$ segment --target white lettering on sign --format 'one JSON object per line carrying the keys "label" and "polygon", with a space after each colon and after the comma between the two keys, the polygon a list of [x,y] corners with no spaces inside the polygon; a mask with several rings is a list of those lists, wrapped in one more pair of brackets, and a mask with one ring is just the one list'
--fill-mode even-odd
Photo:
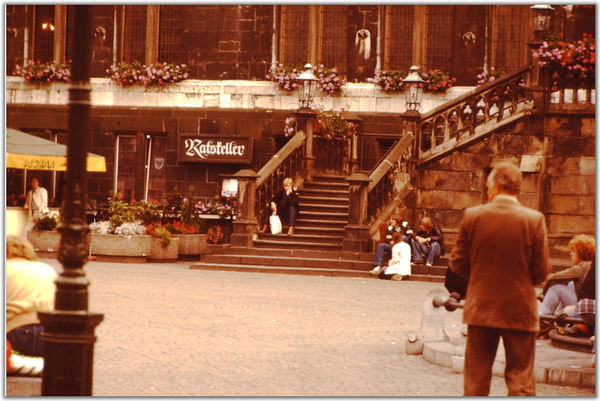
{"label": "white lettering on sign", "polygon": [[197,156],[204,159],[211,155],[239,156],[243,156],[245,151],[245,145],[239,145],[234,141],[223,142],[210,140],[206,142],[200,139],[193,139],[189,138],[184,140],[184,144],[186,151],[185,155],[190,157]]}

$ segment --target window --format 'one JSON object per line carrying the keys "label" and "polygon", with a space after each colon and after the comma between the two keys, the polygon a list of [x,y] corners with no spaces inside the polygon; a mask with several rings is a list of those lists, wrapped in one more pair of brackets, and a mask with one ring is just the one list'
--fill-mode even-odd
{"label": "window", "polygon": [[336,67],[342,72],[347,72],[347,29],[348,11],[347,6],[333,5],[324,5],[322,8],[321,22],[322,20],[321,37],[321,55],[320,60],[327,68]]}
{"label": "window", "polygon": [[452,51],[452,42],[453,6],[448,6],[437,5],[433,6],[427,6],[426,11],[427,24],[426,43],[426,57],[425,64],[428,69],[441,69],[448,72],[452,67],[451,59]]}
{"label": "window", "polygon": [[347,73],[347,29],[348,7],[335,5],[317,5],[305,6],[291,5],[282,7],[282,18],[280,33],[281,38],[279,52],[279,61],[287,66],[294,65],[302,66],[308,62],[314,65],[322,63],[329,68],[336,67],[343,73]]}
{"label": "window", "polygon": [[146,50],[147,9],[147,6],[131,5],[125,5],[124,27],[123,56],[123,62],[129,62],[138,61],[145,64]]}
{"label": "window", "polygon": [[305,6],[291,5],[289,6],[283,6],[282,11],[281,40],[281,55],[279,61],[287,65],[293,65],[304,66],[309,59],[309,53],[308,49],[309,45],[309,7]]}
{"label": "window", "polygon": [[115,184],[114,191],[122,194],[126,202],[128,202],[132,199],[135,199],[135,187],[137,148],[137,136],[118,135],[117,137],[116,150],[117,153],[115,167]]}
{"label": "window", "polygon": [[[526,23],[523,20],[523,16],[528,14],[523,12],[522,6],[510,5],[495,5],[494,10],[493,45],[494,50],[493,52],[494,58],[492,66],[498,69],[505,69],[507,72],[516,70],[527,63],[527,49],[523,42],[523,38],[527,37],[525,30]],[[521,52],[517,49],[523,49]]]}
{"label": "window", "polygon": [[54,19],[55,9],[54,5],[49,6],[35,5],[34,32],[34,48],[33,57],[35,61],[40,61],[41,63],[52,62],[54,55],[54,45],[55,21]]}
{"label": "window", "polygon": [[413,64],[413,37],[414,15],[414,6],[410,5],[390,5],[388,11],[387,16],[386,45],[384,68],[408,71]]}
{"label": "window", "polygon": [[[165,197],[166,179],[166,165],[167,137],[147,134],[123,134],[117,136],[116,144],[115,182],[114,191],[122,194],[125,201],[138,200],[142,199],[159,201]],[[136,183],[136,176],[144,176],[143,183]]]}
{"label": "window", "polygon": [[166,197],[166,166],[167,138],[165,137],[151,136],[148,135],[148,154],[146,166],[147,166],[145,187],[146,189],[145,199],[159,201]]}
{"label": "window", "polygon": [[177,64],[185,64],[184,53],[182,49],[183,21],[183,6],[172,6],[160,5],[159,39],[158,62],[173,62]]}

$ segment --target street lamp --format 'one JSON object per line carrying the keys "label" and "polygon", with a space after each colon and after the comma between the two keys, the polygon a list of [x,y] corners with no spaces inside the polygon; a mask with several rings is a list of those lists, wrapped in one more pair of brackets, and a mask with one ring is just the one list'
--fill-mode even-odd
{"label": "street lamp", "polygon": [[406,102],[406,111],[412,113],[418,113],[418,109],[420,108],[421,100],[424,88],[424,84],[426,83],[420,76],[417,72],[419,68],[416,66],[411,66],[409,75],[402,81],[406,88],[404,90]]}
{"label": "street lamp", "polygon": [[534,11],[533,22],[534,26],[535,38],[536,39],[542,42],[544,41],[546,32],[547,32],[550,26],[550,22],[555,10],[552,6],[548,5],[535,5],[530,8]]}
{"label": "street lamp", "polygon": [[296,78],[300,83],[301,85],[298,92],[299,98],[299,103],[301,108],[311,108],[313,101],[317,83],[320,80],[313,74],[313,68],[311,64],[307,63],[304,67],[305,71],[300,75]]}

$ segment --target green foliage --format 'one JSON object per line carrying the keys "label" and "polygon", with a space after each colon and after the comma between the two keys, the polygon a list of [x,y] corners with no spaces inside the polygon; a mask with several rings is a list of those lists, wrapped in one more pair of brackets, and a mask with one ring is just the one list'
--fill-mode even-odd
{"label": "green foliage", "polygon": [[153,229],[149,232],[152,237],[160,239],[161,245],[162,247],[166,247],[171,244],[172,240],[171,232],[164,226],[160,225],[153,227]]}
{"label": "green foliage", "polygon": [[329,110],[325,110],[322,106],[316,119],[321,126],[321,134],[325,137],[329,139],[336,137],[350,137],[355,134],[356,128],[356,124],[348,121],[343,117],[341,111]]}
{"label": "green foliage", "polygon": [[58,216],[51,214],[46,214],[35,222],[33,229],[37,231],[53,231],[57,228],[58,222]]}

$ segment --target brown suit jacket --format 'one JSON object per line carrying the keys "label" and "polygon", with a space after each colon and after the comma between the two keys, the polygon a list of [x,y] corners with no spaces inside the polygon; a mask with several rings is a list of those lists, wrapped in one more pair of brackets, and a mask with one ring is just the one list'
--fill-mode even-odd
{"label": "brown suit jacket", "polygon": [[451,255],[449,266],[452,271],[469,280],[468,287],[468,295],[464,306],[463,321],[469,325],[503,328],[526,331],[539,331],[536,294],[534,286],[543,282],[551,271],[547,236],[544,216],[539,212],[523,206],[513,198],[503,195],[497,195],[491,203],[466,209],[461,225],[458,238]]}

